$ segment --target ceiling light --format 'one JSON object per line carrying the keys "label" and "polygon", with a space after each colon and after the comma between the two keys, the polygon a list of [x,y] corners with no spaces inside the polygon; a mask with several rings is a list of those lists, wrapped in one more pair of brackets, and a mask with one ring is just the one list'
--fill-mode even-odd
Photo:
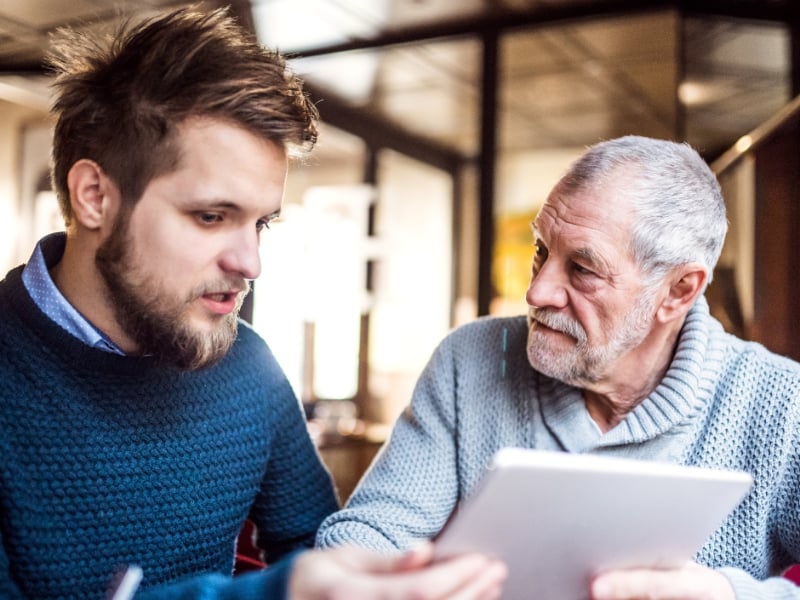
{"label": "ceiling light", "polygon": [[685,105],[698,105],[706,103],[712,100],[714,93],[713,87],[709,84],[700,82],[687,80],[680,83],[677,91],[680,102]]}
{"label": "ceiling light", "polygon": [[735,146],[736,150],[742,153],[746,152],[752,145],[753,141],[751,135],[744,135],[736,142]]}

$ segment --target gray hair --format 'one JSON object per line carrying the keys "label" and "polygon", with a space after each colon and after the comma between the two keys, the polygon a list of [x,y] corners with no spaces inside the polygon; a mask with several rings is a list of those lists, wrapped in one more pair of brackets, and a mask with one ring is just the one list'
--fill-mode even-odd
{"label": "gray hair", "polygon": [[709,283],[721,252],[728,225],[724,200],[716,177],[699,154],[687,144],[636,136],[626,136],[594,145],[572,165],[558,185],[562,193],[570,194],[608,183],[614,174],[624,174],[626,185],[615,192],[630,197],[634,203],[635,218],[630,245],[631,254],[651,281],[664,276],[672,267],[698,261],[706,266]]}

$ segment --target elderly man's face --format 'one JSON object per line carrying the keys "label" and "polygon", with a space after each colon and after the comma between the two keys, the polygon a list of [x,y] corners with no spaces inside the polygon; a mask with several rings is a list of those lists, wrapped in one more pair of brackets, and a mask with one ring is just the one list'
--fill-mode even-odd
{"label": "elderly man's face", "polygon": [[565,196],[555,187],[534,223],[536,251],[533,263],[532,278],[526,297],[529,308],[528,358],[533,367],[545,374],[573,385],[585,387],[610,375],[623,357],[636,352],[651,330],[655,308],[655,294],[643,286],[643,274],[631,257],[628,249],[633,212],[627,200],[613,194],[613,184]]}

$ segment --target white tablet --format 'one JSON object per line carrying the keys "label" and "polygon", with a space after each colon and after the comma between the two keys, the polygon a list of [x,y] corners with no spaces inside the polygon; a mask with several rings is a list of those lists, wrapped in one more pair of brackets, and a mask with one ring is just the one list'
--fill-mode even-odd
{"label": "white tablet", "polygon": [[498,452],[475,492],[460,505],[434,542],[438,558],[476,551],[503,559],[510,572],[504,588],[503,599],[581,600],[587,598],[590,579],[597,572],[611,568],[679,566],[691,558],[745,496],[753,483],[750,474],[603,456],[506,448]]}

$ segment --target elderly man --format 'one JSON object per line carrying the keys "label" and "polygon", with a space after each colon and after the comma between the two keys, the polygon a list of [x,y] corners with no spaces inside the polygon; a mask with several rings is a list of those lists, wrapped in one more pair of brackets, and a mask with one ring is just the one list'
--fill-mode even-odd
{"label": "elderly man", "polygon": [[727,227],[724,203],[717,181],[701,157],[687,145],[632,136],[597,144],[582,156],[554,188],[533,225],[536,250],[527,300],[530,307],[527,318],[486,318],[457,329],[440,344],[419,380],[410,406],[398,421],[388,444],[344,510],[327,518],[318,532],[317,545],[332,546],[348,541],[384,551],[407,547],[414,539],[435,536],[459,500],[469,495],[495,451],[505,446],[620,456],[747,471],[755,478],[755,487],[732,518],[714,533],[687,568],[667,571],[632,570],[600,573],[586,593],[596,599],[649,598],[798,598],[800,590],[776,574],[800,558],[800,482],[798,408],[800,365],[727,334],[711,315],[703,294],[721,250]]}

